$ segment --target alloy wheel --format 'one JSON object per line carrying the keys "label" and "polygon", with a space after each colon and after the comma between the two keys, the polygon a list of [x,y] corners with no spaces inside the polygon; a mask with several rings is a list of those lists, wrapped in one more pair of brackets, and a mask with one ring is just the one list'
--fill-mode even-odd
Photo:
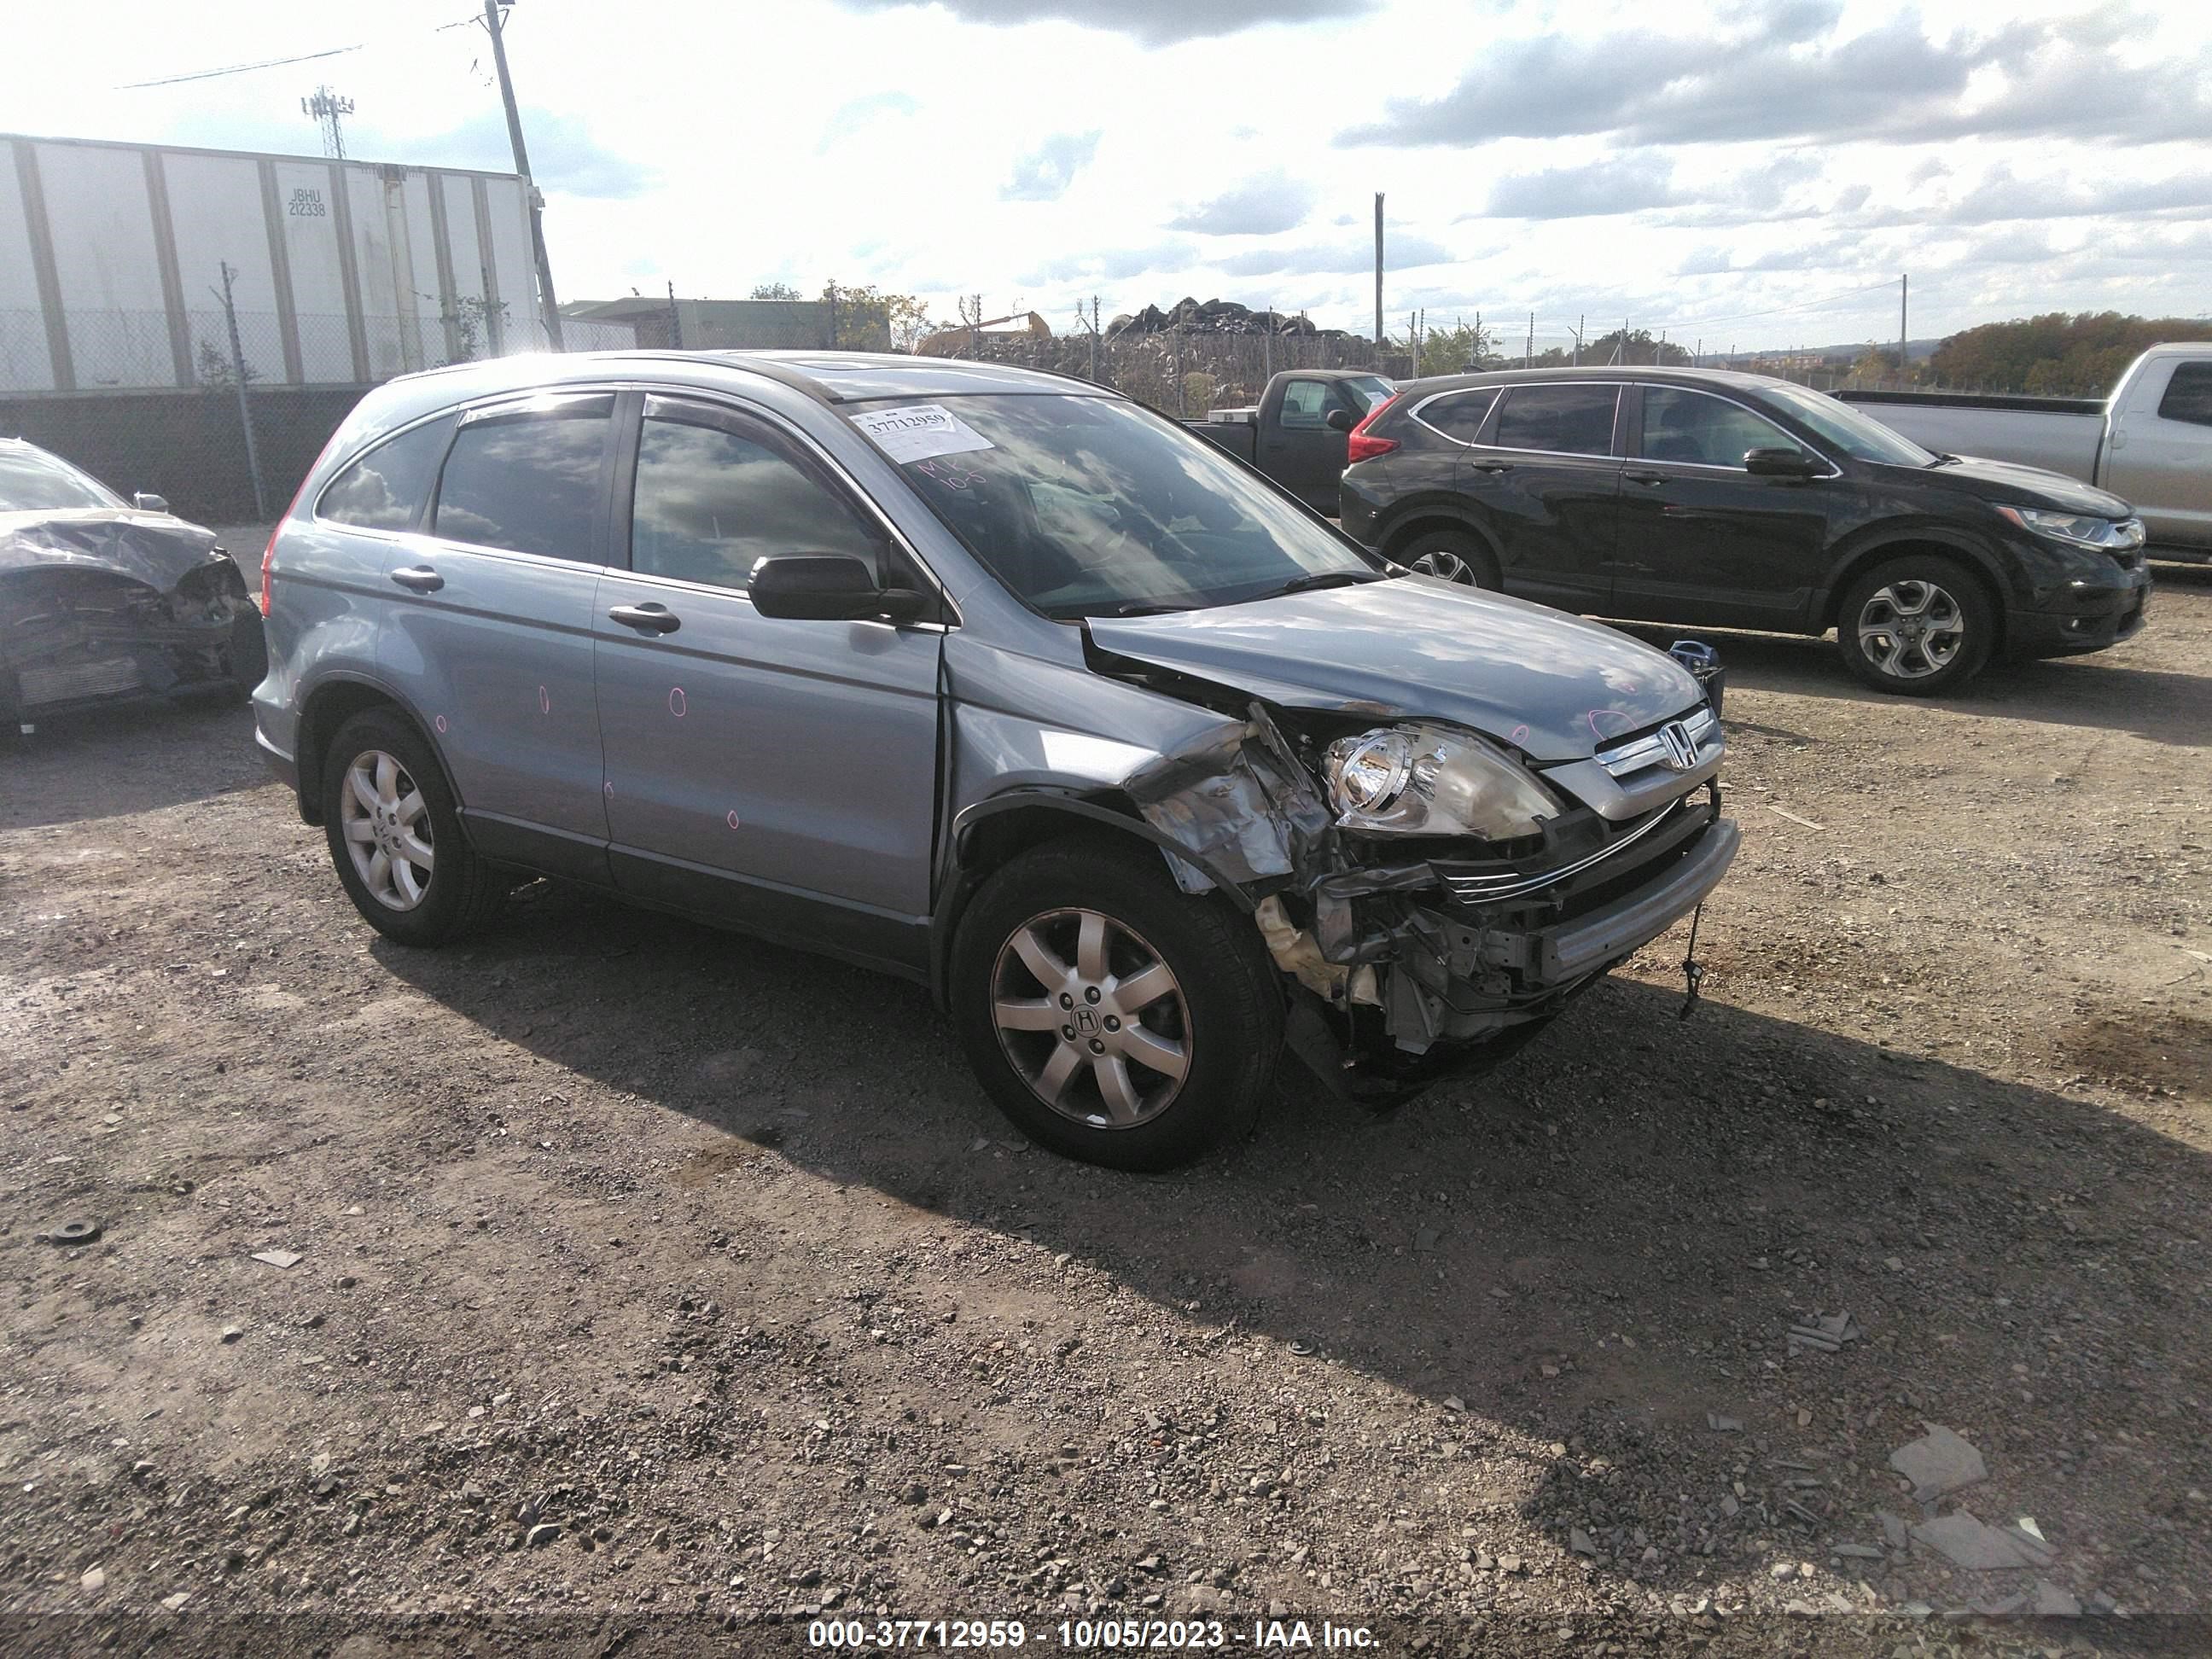
{"label": "alloy wheel", "polygon": [[1966,617],[1956,599],[1945,588],[1927,580],[1908,580],[1893,582],[1876,591],[1863,605],[1857,622],[1857,636],[1862,652],[1882,674],[1901,679],[1923,679],[1943,671],[1957,656],[1966,639]]}
{"label": "alloy wheel", "polygon": [[379,904],[393,910],[411,910],[422,902],[429,887],[434,862],[433,826],[424,797],[402,763],[386,750],[368,750],[356,756],[348,767],[340,800],[341,829],[354,868],[366,890]]}
{"label": "alloy wheel", "polygon": [[1460,585],[1477,586],[1474,569],[1462,557],[1446,550],[1439,549],[1418,556],[1408,568],[1419,573],[1431,574]]}
{"label": "alloy wheel", "polygon": [[992,1017],[1006,1057],[1037,1098],[1065,1117],[1092,1127],[1129,1128],[1154,1118],[1175,1101],[1188,1073],[1191,1052],[1190,1016],[1181,985],[1160,954],[1134,930],[1096,910],[1073,908],[1042,912],[1016,928],[1000,948],[992,977]]}

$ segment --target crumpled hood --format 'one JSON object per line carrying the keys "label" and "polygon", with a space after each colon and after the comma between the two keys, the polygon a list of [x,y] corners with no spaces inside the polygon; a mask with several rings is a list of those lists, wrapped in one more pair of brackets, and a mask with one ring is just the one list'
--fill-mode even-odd
{"label": "crumpled hood", "polygon": [[1938,469],[1892,468],[1887,470],[1913,483],[1924,483],[1934,479],[1990,501],[2113,519],[2129,517],[2132,509],[2123,498],[2063,474],[2037,467],[1976,457],[1960,457],[1957,462]]}
{"label": "crumpled hood", "polygon": [[88,509],[0,513],[0,575],[27,568],[78,568],[123,575],[166,592],[191,570],[205,564],[217,540],[212,531],[173,516],[125,509]]}
{"label": "crumpled hood", "polygon": [[1462,725],[1520,748],[1540,763],[1583,759],[1619,738],[1692,708],[1703,697],[1696,679],[1664,653],[1615,630],[1543,606],[1419,575],[1204,610],[1129,618],[1091,617],[1086,623],[1092,641],[1106,652],[1229,685],[1284,707],[1346,712],[1385,720],[1425,717]]}

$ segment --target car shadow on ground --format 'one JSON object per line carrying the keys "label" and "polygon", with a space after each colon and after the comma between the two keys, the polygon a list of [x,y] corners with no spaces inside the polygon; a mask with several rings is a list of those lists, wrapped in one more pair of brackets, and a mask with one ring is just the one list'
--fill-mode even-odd
{"label": "car shadow on ground", "polygon": [[[1675,1490],[1718,1492],[1739,1462],[1814,1446],[1853,1474],[1798,1494],[1826,1537],[1862,1537],[1869,1508],[1897,1498],[1882,1460],[1930,1418],[1969,1427],[1995,1472],[1990,1504],[2082,1529],[2091,1511],[2163,1513],[2212,1478],[2212,1447],[2175,1412],[2204,1387],[2162,1285],[2185,1282],[2212,1200],[2212,1163],[2187,1146],[2093,1103],[1709,1000],[1685,1020],[1675,993],[1615,978],[1581,1000],[1543,1039],[1483,1081],[1446,1086],[1382,1119],[1291,1085],[1250,1143],[1182,1173],[1141,1178],[1085,1167],[1020,1146],[968,1076],[948,1024],[920,988],[563,889],[538,886],[495,933],[445,953],[374,947],[395,975],[520,1048],[737,1138],[690,1154],[702,1183],[765,1147],[830,1182],[863,1183],[915,1208],[1024,1238],[1104,1270],[1132,1291],[1215,1328],[1304,1347],[1427,1401],[1452,1436],[1474,1442],[1516,1431],[1571,1449],[1528,1474],[1564,1502],[1588,1456],[1660,1472],[1663,1514],[1615,1503],[1624,1527],[1673,1525]],[[2176,1019],[2172,1032],[2068,1026],[2051,1034],[2074,1070],[2133,1091],[2202,1090],[2212,1025]],[[1790,1322],[1849,1310],[1866,1337],[1838,1354],[1788,1355]],[[2182,1573],[2184,1535],[2158,1532],[2141,1545],[2154,1571]],[[2116,1426],[2134,1433],[2142,1457],[2102,1462]],[[1743,1437],[1712,1431],[1707,1413],[1741,1419]]]}
{"label": "car shadow on ground", "polygon": [[266,782],[270,775],[255,745],[252,714],[234,700],[200,697],[96,706],[38,720],[34,733],[19,739],[13,732],[0,732],[0,830],[48,826],[134,814],[197,801]]}
{"label": "car shadow on ground", "polygon": [[2212,746],[2212,677],[2131,666],[2127,643],[2106,652],[2072,658],[1994,663],[1959,693],[1923,699],[1875,691],[1852,678],[1838,657],[1832,640],[1616,623],[1609,624],[1661,648],[1677,639],[1693,636],[1715,646],[1726,669],[1729,690],[1757,690],[1868,704],[1954,709],[2044,724],[2126,732],[2149,741],[2188,747]]}

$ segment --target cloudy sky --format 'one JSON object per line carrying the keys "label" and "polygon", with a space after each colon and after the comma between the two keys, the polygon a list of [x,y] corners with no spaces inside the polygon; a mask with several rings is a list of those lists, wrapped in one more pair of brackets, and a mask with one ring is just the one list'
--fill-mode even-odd
{"label": "cloudy sky", "polygon": [[[1894,337],[1899,272],[1911,272],[1915,337],[2034,311],[2094,309],[2203,315],[2212,303],[2212,6],[2016,1],[1982,7],[1804,0],[1685,7],[1385,0],[682,0],[617,9],[598,0],[519,0],[507,38],[563,299],[659,291],[727,298],[780,278],[811,295],[828,278],[917,293],[949,318],[957,295],[979,291],[991,313],[1034,307],[1061,331],[1093,293],[1114,313],[1192,295],[1309,311],[1322,324],[1370,329],[1372,195],[1387,191],[1390,327],[1425,307],[1431,324],[1482,316],[1553,342],[1586,315],[1593,335],[1624,319],[1709,349]],[[385,0],[374,9],[262,0],[113,0],[18,15],[0,75],[0,121],[20,131],[314,153],[317,137],[298,100],[323,79],[355,100],[348,149],[365,159],[506,168],[507,145],[483,33],[466,0]],[[358,44],[331,58],[149,89],[121,83]]]}

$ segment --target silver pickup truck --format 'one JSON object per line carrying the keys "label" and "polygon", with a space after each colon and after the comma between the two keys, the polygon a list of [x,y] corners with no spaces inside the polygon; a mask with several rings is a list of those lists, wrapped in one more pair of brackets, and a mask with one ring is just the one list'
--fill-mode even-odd
{"label": "silver pickup truck", "polygon": [[2145,522],[2152,558],[2212,562],[2212,342],[2155,345],[2136,359],[2103,401],[1992,395],[1849,391],[1835,393],[1922,446],[1943,453],[2033,465],[2071,476],[2127,499]]}

